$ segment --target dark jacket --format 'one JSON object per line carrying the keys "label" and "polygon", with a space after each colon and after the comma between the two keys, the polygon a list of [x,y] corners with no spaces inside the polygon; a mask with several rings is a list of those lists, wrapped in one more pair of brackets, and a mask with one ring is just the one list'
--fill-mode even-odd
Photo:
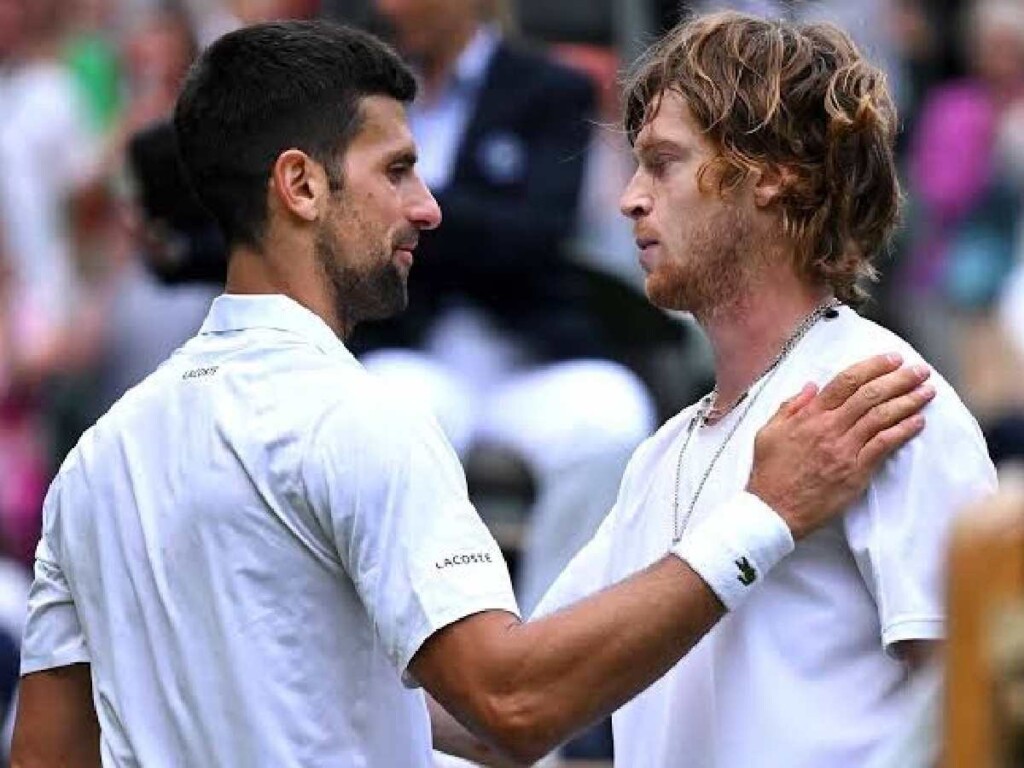
{"label": "dark jacket", "polygon": [[403,317],[390,323],[391,338],[413,346],[446,305],[467,302],[483,310],[501,326],[518,334],[543,358],[564,358],[594,352],[581,284],[564,255],[564,243],[573,232],[587,146],[591,135],[594,91],[589,79],[539,54],[503,40],[491,60],[458,150],[448,186],[437,194],[444,218],[439,230],[423,234],[409,282],[411,307]]}

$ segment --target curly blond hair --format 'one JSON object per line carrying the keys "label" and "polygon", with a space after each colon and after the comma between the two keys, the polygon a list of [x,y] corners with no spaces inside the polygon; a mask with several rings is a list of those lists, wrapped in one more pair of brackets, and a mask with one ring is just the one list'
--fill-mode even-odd
{"label": "curly blond hair", "polygon": [[718,153],[698,173],[702,186],[716,179],[720,194],[740,186],[756,171],[775,171],[783,184],[778,200],[784,231],[796,245],[797,268],[810,279],[828,284],[840,300],[856,306],[868,298],[860,279],[875,279],[872,259],[886,245],[898,218],[901,197],[893,150],[897,118],[884,73],[866,61],[846,34],[831,23],[802,24],[762,19],[732,11],[695,17],[680,24],[644,54],[625,82],[624,125],[631,142],[656,113],[662,93],[676,92]]}

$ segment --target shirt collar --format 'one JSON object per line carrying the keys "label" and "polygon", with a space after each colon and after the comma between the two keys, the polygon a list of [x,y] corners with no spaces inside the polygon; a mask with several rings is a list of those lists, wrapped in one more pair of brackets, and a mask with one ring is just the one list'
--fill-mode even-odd
{"label": "shirt collar", "polygon": [[289,297],[279,294],[223,294],[215,298],[200,331],[200,335],[260,328],[279,330],[299,335],[325,352],[348,351],[343,343],[320,317]]}

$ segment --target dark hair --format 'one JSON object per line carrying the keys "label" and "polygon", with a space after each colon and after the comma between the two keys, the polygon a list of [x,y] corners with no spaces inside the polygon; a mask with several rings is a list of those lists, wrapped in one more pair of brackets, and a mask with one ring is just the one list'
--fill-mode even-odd
{"label": "dark hair", "polygon": [[266,222],[266,181],[279,154],[289,148],[301,149],[326,167],[333,186],[341,186],[340,158],[361,124],[360,100],[365,96],[386,95],[408,104],[417,94],[413,74],[394,51],[370,34],[331,22],[317,20],[267,23],[239,29],[218,39],[194,62],[175,107],[174,124],[183,165],[201,201],[222,226],[228,242],[260,248]]}
{"label": "dark hair", "polygon": [[779,170],[784,186],[779,202],[784,230],[796,243],[797,266],[804,275],[828,284],[842,301],[855,305],[867,298],[857,280],[875,277],[871,259],[885,245],[895,225],[901,199],[893,148],[897,120],[884,73],[864,60],[849,37],[834,25],[770,21],[739,13],[726,12],[696,17],[679,25],[647,52],[625,85],[625,128],[632,142],[644,125],[654,118],[662,94],[669,91],[679,94],[718,154],[699,171],[702,183],[709,173],[721,191],[740,185],[754,169]]}

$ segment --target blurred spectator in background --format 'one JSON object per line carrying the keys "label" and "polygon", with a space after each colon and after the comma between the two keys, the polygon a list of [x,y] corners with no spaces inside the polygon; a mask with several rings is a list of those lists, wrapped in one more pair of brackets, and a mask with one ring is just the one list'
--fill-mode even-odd
{"label": "blurred spectator in background", "polygon": [[[183,14],[160,8],[138,12],[126,27],[119,51],[124,83],[124,106],[110,143],[110,172],[116,187],[123,190],[126,184],[137,193],[132,198],[121,194],[116,201],[115,230],[107,245],[117,269],[111,279],[101,364],[97,368],[91,420],[107,409],[122,393],[142,379],[198,329],[213,297],[219,292],[214,280],[223,278],[223,269],[214,272],[210,283],[176,280],[168,254],[175,236],[168,232],[167,223],[153,219],[141,206],[140,199],[144,180],[137,177],[141,171],[168,173],[164,168],[133,167],[128,150],[142,133],[155,131],[169,119],[182,81],[197,51],[189,20]],[[173,144],[166,149],[168,157],[173,157]],[[146,179],[147,185],[163,180]]]}
{"label": "blurred spectator in background", "polygon": [[204,48],[222,35],[242,26],[271,20],[295,18],[311,18],[318,13],[321,4],[320,0],[184,0],[184,4],[192,21],[200,47]]}
{"label": "blurred spectator in background", "polygon": [[[18,676],[18,657],[30,581],[28,571],[19,563],[11,558],[4,531],[0,531],[0,734],[8,734],[7,721]],[[12,427],[16,428],[18,420],[9,418],[14,407],[5,395],[0,395],[0,495],[0,509],[21,510],[35,497],[39,479],[46,481],[39,470],[28,472],[20,471],[15,452],[25,437],[12,435]],[[7,381],[11,332],[7,310],[10,274],[2,247],[0,247],[0,382]],[[0,735],[0,765],[7,765],[4,761],[9,744],[9,738]]]}
{"label": "blurred spectator in background", "polygon": [[[355,338],[367,348],[390,346],[361,356],[366,368],[406,394],[414,392],[431,406],[467,468],[468,479],[483,517],[494,525],[496,508],[480,492],[504,483],[498,468],[509,466],[509,458],[525,470],[535,494],[527,518],[515,574],[519,604],[529,612],[573,554],[586,542],[616,497],[618,483],[632,450],[654,427],[655,408],[642,382],[625,367],[601,358],[609,350],[586,303],[583,279],[567,258],[566,243],[574,231],[582,177],[596,104],[591,80],[509,39],[510,9],[500,0],[376,0],[375,6],[389,24],[396,44],[418,70],[422,92],[409,110],[409,122],[419,150],[419,172],[441,205],[443,225],[422,236],[409,286],[409,309],[401,318],[380,327],[363,327]],[[568,751],[591,758],[611,754],[607,728],[599,728]]]}
{"label": "blurred spectator in background", "polygon": [[157,121],[168,119],[183,78],[197,51],[190,24],[186,16],[174,11],[160,8],[138,14],[125,32],[119,51],[123,71],[125,108],[121,116],[120,132],[125,138]]}
{"label": "blurred spectator in background", "polygon": [[[91,168],[89,131],[70,76],[59,60],[62,39],[58,19],[58,3],[29,0],[0,0],[0,169],[0,338],[0,733],[9,734],[8,719],[17,684],[19,648],[29,584],[24,564],[30,562],[38,534],[42,498],[50,476],[49,447],[40,386],[46,379],[82,359],[75,353],[76,340],[88,346],[88,328],[78,340],[72,336],[76,278],[66,207],[89,179]],[[6,765],[10,737],[0,736],[0,764]]]}
{"label": "blurred spectator in background", "polygon": [[538,490],[530,522],[537,534],[528,533],[519,582],[521,604],[527,611],[612,504],[627,457],[653,427],[653,405],[640,380],[622,366],[600,358],[606,351],[578,291],[580,284],[563,250],[573,229],[595,96],[589,79],[509,40],[500,21],[505,7],[490,0],[377,0],[377,8],[391,25],[398,48],[418,67],[423,91],[408,115],[420,151],[419,171],[441,205],[444,225],[422,237],[410,283],[410,308],[403,319],[381,329],[360,329],[355,340],[365,347],[404,346],[363,355],[367,368],[391,383],[430,402],[443,427],[473,476],[474,459],[485,446],[510,451],[524,463]]}
{"label": "blurred spectator in background", "polygon": [[0,54],[4,67],[0,79],[0,208],[4,254],[9,268],[4,324],[10,328],[4,379],[0,381],[0,519],[0,529],[18,558],[29,561],[37,538],[41,500],[49,467],[47,448],[48,435],[41,410],[43,385],[56,376],[83,368],[98,343],[98,320],[76,260],[75,220],[69,214],[98,177],[98,144],[73,75],[62,59],[67,7],[57,0],[0,0]]}
{"label": "blurred spectator in background", "polygon": [[1017,0],[978,0],[967,8],[964,45],[969,71],[965,78],[937,85],[926,98],[910,148],[909,178],[911,211],[909,220],[911,243],[903,273],[903,322],[942,372],[953,379],[980,422],[991,424],[1024,404],[1020,360],[999,329],[994,308],[1013,267],[1016,232],[1020,211],[1024,158],[1018,147],[1024,128],[1024,6]]}
{"label": "blurred spectator in background", "polygon": [[64,48],[64,56],[82,95],[90,126],[97,135],[106,134],[112,127],[119,113],[122,95],[116,37],[117,17],[120,6],[117,0],[75,0],[63,10],[69,19],[70,36]]}

